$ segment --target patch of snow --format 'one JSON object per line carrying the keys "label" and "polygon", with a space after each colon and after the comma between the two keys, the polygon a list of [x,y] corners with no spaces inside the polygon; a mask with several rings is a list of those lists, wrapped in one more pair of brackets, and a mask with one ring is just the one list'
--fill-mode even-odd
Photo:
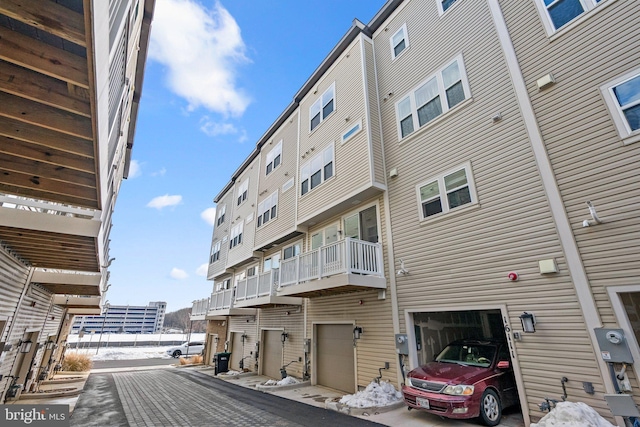
{"label": "patch of snow", "polygon": [[79,343],[80,348],[83,344],[101,341],[103,346],[107,343],[130,343],[134,344],[139,341],[144,342],[155,342],[160,343],[170,341],[183,343],[189,340],[194,341],[204,341],[206,333],[193,333],[189,338],[189,334],[128,334],[106,333],[100,338],[101,334],[95,333],[85,333],[81,339],[78,334],[69,334],[67,339],[69,344]]}
{"label": "patch of snow", "polygon": [[616,427],[599,415],[593,408],[582,402],[558,402],[554,408],[537,423],[531,424],[531,427],[553,427],[557,426],[568,427]]}
{"label": "patch of snow", "polygon": [[283,379],[278,381],[274,380],[269,380],[264,383],[264,385],[269,386],[279,386],[297,384],[301,382],[294,377],[288,376],[287,377]]}
{"label": "patch of snow", "polygon": [[166,350],[171,347],[111,347],[107,348],[100,348],[96,355],[96,349],[68,349],[67,354],[73,353],[89,355],[93,361],[120,360],[149,359],[162,359],[171,358],[166,352]]}
{"label": "patch of snow", "polygon": [[350,395],[346,395],[341,398],[339,402],[340,403],[350,407],[359,408],[380,407],[387,406],[402,400],[402,393],[396,390],[394,386],[389,382],[381,381],[377,383],[373,380],[365,389],[354,394]]}
{"label": "patch of snow", "polygon": [[241,372],[232,370],[229,370],[229,371],[221,373],[220,375],[224,375],[233,376],[241,374]]}

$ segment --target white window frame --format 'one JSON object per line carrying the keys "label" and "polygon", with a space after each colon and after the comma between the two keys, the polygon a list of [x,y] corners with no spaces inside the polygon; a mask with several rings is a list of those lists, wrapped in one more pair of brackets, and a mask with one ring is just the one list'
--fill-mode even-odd
{"label": "white window frame", "polygon": [[237,205],[241,205],[247,199],[248,193],[249,180],[247,177],[238,188],[237,197]]}
{"label": "white window frame", "polygon": [[[462,53],[453,58],[449,61],[435,73],[430,75],[397,101],[395,105],[396,120],[398,140],[401,141],[412,136],[422,129],[428,127],[446,115],[450,111],[455,109],[465,104],[472,97]],[[419,124],[415,93],[433,80],[436,79],[440,101],[441,110],[440,114],[421,126]],[[443,75],[443,71],[455,63],[457,61],[460,80],[456,80],[456,82],[461,81],[464,93],[465,99],[450,108],[445,91],[454,85],[445,86]],[[399,105],[409,99],[413,126],[413,131],[404,136],[402,134],[401,122],[405,118],[410,117],[407,115],[400,117],[400,112]]]}
{"label": "white window frame", "polygon": [[226,204],[221,206],[220,206],[216,216],[217,216],[216,222],[216,226],[220,226],[224,222],[226,210]]}
{"label": "white window frame", "polygon": [[[392,60],[395,60],[405,52],[406,52],[410,45],[407,31],[406,22],[389,38],[391,53]],[[399,33],[403,34],[402,40],[404,40],[405,46],[397,55],[395,52],[395,46],[401,43],[394,44],[394,39]]]}
{"label": "white window frame", "polygon": [[546,5],[544,0],[535,0],[536,6],[541,17],[542,22],[548,36],[550,36],[556,33],[572,27],[583,19],[592,11],[605,4],[611,3],[616,0],[579,0],[584,10],[583,12],[559,28],[556,28],[548,11],[549,7],[563,0],[556,0],[552,5]]}
{"label": "white window frame", "polygon": [[231,249],[241,244],[242,242],[244,221],[241,221],[241,222],[234,226],[231,230],[230,236],[229,239],[229,249]]}
{"label": "white window frame", "polygon": [[[265,175],[268,175],[272,172],[279,166],[282,164],[282,140],[280,140],[278,144],[271,150],[268,152],[266,158]],[[275,164],[277,159],[279,163]],[[271,166],[271,169],[268,168]]]}
{"label": "white window frame", "polygon": [[230,278],[226,278],[228,279],[224,279],[222,282],[218,282],[216,285],[216,291],[219,292],[225,290],[227,290],[231,288],[231,280]]}
{"label": "white window frame", "polygon": [[[288,245],[283,247],[281,254],[281,260],[284,260],[292,258],[301,254],[302,252],[302,240],[300,240]],[[297,247],[298,247],[297,253],[295,253],[297,251],[294,249],[294,253],[291,257],[286,257],[285,255],[285,251],[290,248],[294,248]]]}
{"label": "white window frame", "polygon": [[294,178],[291,178],[282,185],[282,191],[283,193],[294,187]]}
{"label": "white window frame", "polygon": [[[319,186],[327,180],[335,176],[336,175],[335,154],[335,146],[333,142],[332,143],[307,162],[300,167],[300,195],[303,196]],[[320,172],[321,179],[319,183],[312,188],[311,185],[311,179],[317,172]],[[326,167],[331,163],[332,165],[332,175],[326,178]],[[305,181],[308,181],[307,187],[307,191],[303,193],[302,190]],[[330,158],[326,158],[329,156],[330,154]]]}
{"label": "white window frame", "polygon": [[623,107],[630,107],[640,104],[640,101],[633,102],[624,106],[620,105],[614,91],[616,87],[632,79],[640,76],[640,69],[634,69],[634,70],[621,76],[620,77],[601,86],[600,89],[606,105],[609,111],[615,126],[622,140],[624,145],[640,141],[640,129],[632,130],[623,112]]}
{"label": "white window frame", "polygon": [[[273,269],[279,269],[280,267],[281,257],[280,252],[273,254],[268,257],[263,259],[263,273],[270,271]],[[277,266],[275,265],[273,264],[277,264]]]}
{"label": "white window frame", "polygon": [[[265,225],[270,221],[277,218],[278,210],[277,206],[278,204],[278,192],[277,190],[258,204],[258,213],[256,225],[258,228]],[[268,213],[266,221],[264,215]]]}
{"label": "white window frame", "polygon": [[221,244],[222,242],[220,241],[216,241],[212,246],[210,258],[210,264],[214,263],[220,259]]}
{"label": "white window frame", "polygon": [[345,143],[356,135],[360,133],[363,129],[362,122],[362,118],[355,123],[341,135],[341,144],[345,144]]}
{"label": "white window frame", "polygon": [[459,0],[454,0],[452,4],[445,10],[443,6],[443,0],[436,0],[436,2],[438,10],[439,15],[441,16],[453,8],[459,3],[462,2]]}
{"label": "white window frame", "polygon": [[[420,182],[416,187],[416,192],[418,213],[418,217],[421,222],[439,218],[451,212],[455,212],[478,204],[478,199],[471,166],[470,162],[466,163],[450,169],[442,173]],[[447,194],[451,192],[446,190],[443,178],[464,169],[465,171],[471,202],[453,208],[449,208],[448,198]],[[435,181],[438,182],[439,195],[441,203],[442,212],[425,217],[423,210],[423,201],[420,192],[420,188]]]}
{"label": "white window frame", "polygon": [[[309,133],[313,132],[316,128],[320,126],[325,120],[335,112],[337,108],[336,103],[335,82],[333,82],[311,106],[309,109]],[[328,114],[324,115],[324,110],[325,106],[329,104],[330,101],[333,101],[333,108]],[[316,114],[320,114],[320,120],[314,128],[312,125],[312,121]],[[327,99],[327,95],[331,92],[331,97]],[[316,109],[319,113],[313,113]]]}

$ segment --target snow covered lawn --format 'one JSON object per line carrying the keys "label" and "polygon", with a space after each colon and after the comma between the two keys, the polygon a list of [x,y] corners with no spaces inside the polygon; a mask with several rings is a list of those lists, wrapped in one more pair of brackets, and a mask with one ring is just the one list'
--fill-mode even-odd
{"label": "snow covered lawn", "polygon": [[85,354],[91,357],[93,361],[122,360],[147,359],[168,359],[172,357],[168,355],[167,356],[166,351],[170,346],[164,347],[122,347],[100,348],[97,355],[95,348],[81,349],[68,349],[67,354],[72,353]]}

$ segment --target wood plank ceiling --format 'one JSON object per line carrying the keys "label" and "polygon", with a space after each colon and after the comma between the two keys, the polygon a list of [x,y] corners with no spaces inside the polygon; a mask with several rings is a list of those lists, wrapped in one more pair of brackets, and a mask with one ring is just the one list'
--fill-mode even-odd
{"label": "wood plank ceiling", "polygon": [[[0,194],[8,194],[85,208],[100,209],[97,151],[94,119],[90,31],[86,32],[86,23],[91,21],[85,14],[84,0],[1,0],[0,5]],[[89,271],[99,271],[96,243],[92,238],[1,227],[0,240],[33,266]]]}

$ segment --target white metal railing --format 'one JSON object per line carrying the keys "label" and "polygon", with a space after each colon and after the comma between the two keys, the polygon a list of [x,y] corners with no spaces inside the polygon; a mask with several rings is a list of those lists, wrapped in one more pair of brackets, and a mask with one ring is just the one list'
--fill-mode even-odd
{"label": "white metal railing", "polygon": [[233,295],[234,289],[226,289],[228,290],[223,290],[212,293],[210,298],[209,311],[215,310],[228,309],[233,307]]}
{"label": "white metal railing", "polygon": [[11,208],[21,210],[28,210],[34,212],[91,219],[99,219],[101,212],[102,211],[71,206],[58,203],[38,200],[19,196],[4,194],[0,193],[0,207],[7,208]]}
{"label": "white metal railing", "polygon": [[279,269],[273,269],[258,275],[249,277],[238,282],[236,290],[235,299],[237,301],[241,301],[248,300],[263,296],[274,295],[277,288],[279,273]]}
{"label": "white metal railing", "polygon": [[382,249],[380,243],[374,243],[346,237],[344,240],[338,241],[292,258],[282,261],[280,267],[281,271],[279,285],[281,287],[294,285],[303,282],[343,273],[355,273],[365,275],[383,276]]}
{"label": "white metal railing", "polygon": [[207,312],[209,307],[210,299],[211,298],[202,298],[204,299],[197,300],[193,302],[192,310],[190,315],[195,316],[206,315]]}

